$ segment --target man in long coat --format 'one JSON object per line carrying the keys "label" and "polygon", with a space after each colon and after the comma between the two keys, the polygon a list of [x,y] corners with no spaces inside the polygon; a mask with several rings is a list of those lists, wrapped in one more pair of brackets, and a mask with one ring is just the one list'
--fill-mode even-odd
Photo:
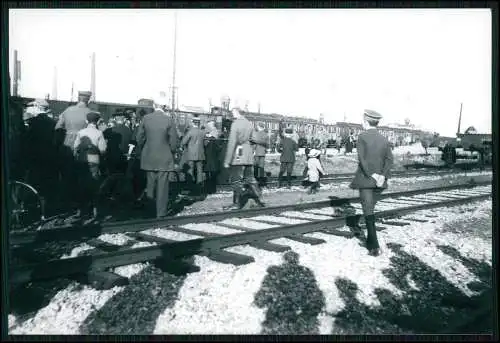
{"label": "man in long coat", "polygon": [[280,159],[279,183],[279,187],[283,186],[282,185],[282,179],[285,172],[287,173],[287,178],[288,188],[292,187],[291,186],[291,178],[295,161],[295,152],[298,151],[298,145],[291,137],[293,134],[293,130],[290,128],[286,128],[283,137],[280,143],[280,150],[281,154]]}
{"label": "man in long coat", "polygon": [[62,113],[60,115],[58,121],[55,126],[55,131],[63,130],[64,134],[64,140],[60,150],[61,159],[65,159],[60,164],[61,168],[62,188],[67,200],[73,201],[73,195],[76,191],[76,176],[74,171],[76,167],[73,155],[66,152],[73,150],[75,140],[78,132],[87,126],[87,114],[93,112],[87,107],[92,93],[88,91],[80,91],[78,94],[78,102],[76,105],[70,106]]}
{"label": "man in long coat", "polygon": [[240,209],[244,204],[242,203],[243,195],[246,191],[256,200],[259,205],[264,206],[260,199],[261,193],[253,174],[254,152],[254,144],[252,144],[253,127],[252,123],[243,116],[238,108],[234,108],[232,112],[235,119],[231,126],[224,163],[225,168],[231,167],[231,180],[233,183],[233,204],[224,209]]}
{"label": "man in long coat", "polygon": [[169,173],[174,171],[174,164],[173,153],[177,147],[178,141],[177,130],[172,119],[164,110],[164,104],[162,99],[159,99],[154,102],[155,111],[145,116],[139,126],[137,134],[137,143],[141,152],[141,169],[145,170],[147,179],[146,194],[147,198],[152,202],[156,198],[156,217],[159,218],[168,215],[169,195]]}
{"label": "man in long coat", "polygon": [[[374,208],[380,194],[387,186],[387,180],[393,164],[393,157],[389,141],[377,131],[377,126],[382,116],[377,112],[370,110],[364,110],[364,125],[365,131],[359,135],[357,143],[358,167],[350,187],[354,189],[359,189],[360,197],[367,230],[367,235],[366,244],[370,255],[375,256],[379,255],[379,244],[377,238],[375,225]],[[355,234],[360,235],[359,228],[355,227]]]}
{"label": "man in long coat", "polygon": [[200,129],[200,118],[196,117],[192,119],[192,125],[182,140],[181,145],[184,149],[183,155],[183,160],[188,163],[189,168],[188,172],[191,176],[196,186],[200,188],[203,181],[203,164],[205,160],[204,141],[205,135],[205,131]]}
{"label": "man in long coat", "polygon": [[267,142],[267,135],[265,131],[265,127],[263,123],[259,122],[255,131],[253,139],[255,144],[254,163],[254,176],[258,182],[261,187],[263,186],[265,177],[265,161]]}

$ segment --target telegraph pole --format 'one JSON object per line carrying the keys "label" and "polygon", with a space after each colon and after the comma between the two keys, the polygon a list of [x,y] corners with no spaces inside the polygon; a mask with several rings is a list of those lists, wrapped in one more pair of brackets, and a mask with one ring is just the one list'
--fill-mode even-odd
{"label": "telegraph pole", "polygon": [[53,79],[52,92],[51,97],[53,100],[57,100],[57,77],[58,79],[57,70],[57,66],[54,66],[54,74]]}
{"label": "telegraph pole", "polygon": [[457,134],[460,133],[461,121],[462,111],[462,107],[463,103],[461,103],[459,116],[459,120],[458,125]]}
{"label": "telegraph pole", "polygon": [[91,96],[90,101],[95,102],[96,98],[96,93],[95,95],[96,87],[96,80],[95,61],[95,52],[92,53],[91,68],[91,80],[90,91],[92,92]]}
{"label": "telegraph pole", "polygon": [[20,65],[18,61],[18,54],[17,50],[14,50],[14,71],[13,90],[13,96],[17,97],[18,95],[18,81],[20,78],[19,71],[19,67]]}
{"label": "telegraph pole", "polygon": [[176,70],[176,52],[177,32],[177,12],[175,12],[174,15],[174,42],[173,59],[173,63],[172,84],[172,99],[171,97],[172,105],[172,113],[175,113],[176,105],[176,94],[175,96],[176,90],[175,84]]}

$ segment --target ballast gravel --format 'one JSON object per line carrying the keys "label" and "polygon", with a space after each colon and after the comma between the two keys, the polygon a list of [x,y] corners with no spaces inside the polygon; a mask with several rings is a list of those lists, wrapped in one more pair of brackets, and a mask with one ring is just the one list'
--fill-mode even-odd
{"label": "ballast gravel", "polygon": [[[115,268],[115,273],[132,278],[129,285],[101,292],[74,282],[59,292],[31,318],[23,321],[9,314],[9,334],[294,334],[336,334],[425,333],[442,328],[454,317],[467,318],[469,310],[448,305],[478,295],[477,284],[488,284],[484,270],[491,270],[492,262],[491,229],[491,201],[482,201],[464,205],[416,212],[400,219],[411,223],[407,226],[389,226],[378,234],[383,255],[376,257],[369,256],[359,240],[320,233],[312,233],[305,236],[324,239],[326,243],[312,246],[284,238],[277,239],[270,242],[290,246],[293,252],[276,253],[245,246],[230,247],[226,251],[255,257],[255,263],[237,266],[215,262],[206,257],[196,256],[190,262],[201,268],[199,272],[180,277],[168,274],[149,264],[139,264]],[[259,230],[274,226],[247,219],[235,219],[225,220],[231,224]],[[148,233],[171,239],[185,239],[185,234],[155,228]],[[428,219],[427,223],[411,222],[408,218]],[[219,227],[215,225],[209,229],[215,233]],[[85,250],[81,247],[71,255]]]}

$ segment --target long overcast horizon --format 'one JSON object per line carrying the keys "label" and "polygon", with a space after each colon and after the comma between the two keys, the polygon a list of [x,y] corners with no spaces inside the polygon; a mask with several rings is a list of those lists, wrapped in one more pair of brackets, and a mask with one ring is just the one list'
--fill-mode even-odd
{"label": "long overcast horizon", "polygon": [[169,10],[65,9],[9,9],[9,49],[11,78],[13,74],[12,60],[15,49],[22,64],[19,92],[21,96],[43,98],[53,90],[54,67],[57,67],[57,99],[70,100],[72,83],[75,91],[90,89],[90,55],[96,53],[96,101],[136,104],[138,99],[156,97],[161,91],[169,95],[172,82],[174,34],[174,11],[177,15],[176,83],[179,105],[208,108],[210,104],[219,106],[222,95],[232,98],[231,104],[257,111],[318,119],[321,112],[328,123],[343,121],[360,122],[362,109],[371,107],[384,115],[383,124],[402,123],[407,117],[413,124],[446,136],[455,136],[460,106],[463,102],[461,131],[472,125],[480,132],[491,133],[491,13],[489,9],[372,9],[368,10],[310,9]]}

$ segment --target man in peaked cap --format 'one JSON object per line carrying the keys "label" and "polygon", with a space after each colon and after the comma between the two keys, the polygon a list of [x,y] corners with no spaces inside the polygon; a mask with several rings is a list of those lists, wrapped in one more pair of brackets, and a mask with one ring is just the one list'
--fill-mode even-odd
{"label": "man in peaked cap", "polygon": [[[393,158],[390,144],[386,138],[377,131],[377,127],[379,122],[382,117],[378,112],[371,110],[365,110],[363,126],[365,131],[360,134],[357,141],[358,167],[350,187],[359,190],[361,202],[367,230],[367,234],[366,245],[371,256],[379,256],[379,244],[377,238],[375,225],[374,208],[378,198],[383,189],[387,188],[387,180],[393,164]],[[356,237],[361,234],[356,222],[351,220],[347,223],[353,230]]]}
{"label": "man in peaked cap", "polygon": [[[79,131],[83,129],[87,126],[87,114],[91,112],[88,106],[89,101],[92,93],[87,91],[80,91],[78,95],[78,102],[76,105],[70,106],[60,115],[55,127],[56,132],[64,129],[64,140],[63,144],[64,150],[73,151],[75,140]],[[62,189],[66,194],[67,200],[71,200],[73,194],[75,194],[75,188],[76,182],[74,170],[75,169],[73,155],[64,153],[62,154],[64,161],[61,161],[61,171],[63,182]]]}
{"label": "man in peaked cap", "polygon": [[88,108],[88,104],[92,93],[88,91],[80,91],[78,95],[78,104],[68,107],[59,117],[59,119],[56,125],[56,130],[61,128],[66,130],[66,134],[64,144],[69,147],[73,148],[75,138],[78,132],[87,126],[87,114],[92,111]]}

